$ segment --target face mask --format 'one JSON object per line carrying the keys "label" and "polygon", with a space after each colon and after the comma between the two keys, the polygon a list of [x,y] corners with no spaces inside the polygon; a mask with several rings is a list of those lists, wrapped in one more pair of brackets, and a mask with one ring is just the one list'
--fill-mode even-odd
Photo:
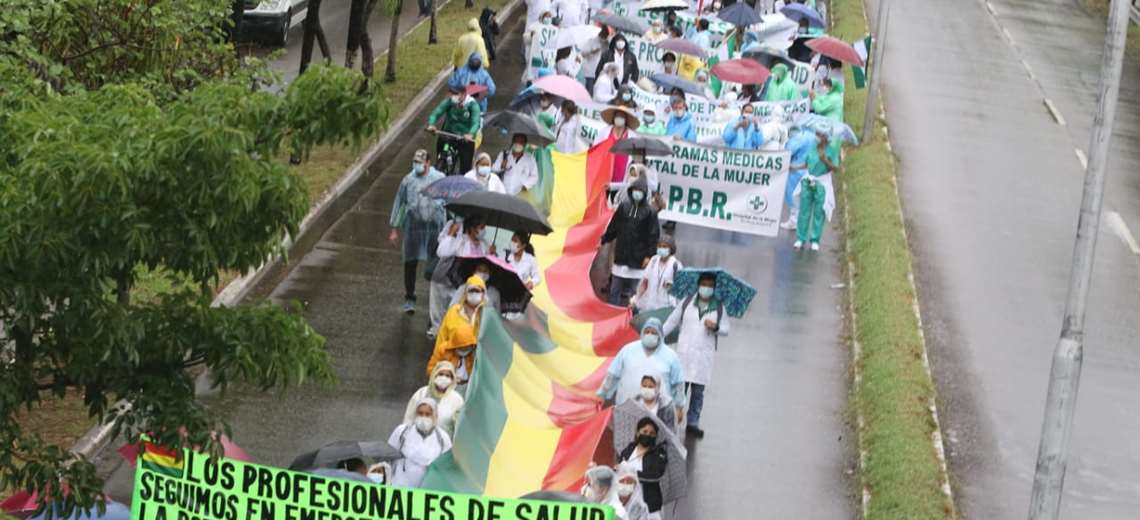
{"label": "face mask", "polygon": [[664,258],[670,256],[671,252],[669,248],[658,248],[657,251],[657,255],[660,257]]}
{"label": "face mask", "polygon": [[718,2],[717,2],[713,4],[713,9],[716,10],[720,10],[722,4]]}
{"label": "face mask", "polygon": [[637,440],[638,444],[644,447],[651,447],[656,444],[656,436],[643,434],[639,434]]}
{"label": "face mask", "polygon": [[473,71],[477,71],[481,66],[481,62],[469,62],[468,65],[469,69]]}
{"label": "face mask", "polygon": [[489,175],[492,169],[488,166],[479,166],[477,169],[477,174],[482,177],[485,177]]}
{"label": "face mask", "polygon": [[643,346],[648,349],[654,349],[658,347],[659,341],[659,336],[655,334],[647,334],[642,336],[641,341]]}
{"label": "face mask", "polygon": [[474,351],[474,347],[463,347],[465,348],[456,349],[455,352],[461,357],[465,357],[469,355]]}
{"label": "face mask", "polygon": [[540,99],[540,104],[543,108],[547,108],[552,105],[552,100],[546,99]]}
{"label": "face mask", "polygon": [[644,200],[644,198],[645,194],[643,192],[639,191],[634,191],[630,193],[632,198],[635,202],[640,202]]}
{"label": "face mask", "polygon": [[375,484],[384,484],[385,477],[381,474],[375,473],[369,473],[365,476]]}
{"label": "face mask", "polygon": [[626,43],[624,40],[620,40],[615,43],[615,48],[618,50],[622,50],[626,47]]}
{"label": "face mask", "polygon": [[681,109],[674,109],[673,112],[676,117],[683,117],[685,113],[685,109],[683,108],[679,108]]}
{"label": "face mask", "polygon": [[613,126],[616,128],[621,128],[625,127],[626,121],[625,117],[621,116],[613,117]]}
{"label": "face mask", "polygon": [[452,378],[445,375],[439,375],[434,380],[435,385],[438,390],[446,390],[451,384]]}
{"label": "face mask", "polygon": [[434,420],[429,417],[417,416],[415,420],[415,425],[416,429],[425,434],[430,432],[434,427]]}
{"label": "face mask", "polygon": [[652,124],[655,120],[655,116],[653,115],[645,115],[643,119],[648,124]]}
{"label": "face mask", "polygon": [[526,147],[522,144],[520,144],[516,143],[512,145],[512,150],[516,153],[522,153]]}
{"label": "face mask", "polygon": [[753,117],[754,114],[751,112],[745,112],[743,115],[744,118],[749,118]]}
{"label": "face mask", "polygon": [[451,97],[452,102],[456,104],[458,104],[462,102],[464,97],[456,95]]}
{"label": "face mask", "polygon": [[513,252],[518,253],[524,250],[522,244],[516,242],[512,242],[511,247]]}
{"label": "face mask", "polygon": [[657,396],[657,392],[655,388],[641,387],[640,392],[643,401],[654,401]]}
{"label": "face mask", "polygon": [[422,174],[424,173],[425,169],[425,168],[424,164],[420,163],[413,163],[413,170],[417,175]]}
{"label": "face mask", "polygon": [[485,282],[489,279],[490,275],[490,273],[486,272],[476,271],[475,274],[476,276]]}
{"label": "face mask", "polygon": [[541,23],[544,25],[550,25],[552,22],[553,21],[549,18],[542,18]]}
{"label": "face mask", "polygon": [[634,484],[622,483],[617,484],[617,489],[619,496],[624,497],[628,497],[632,495],[636,488]]}
{"label": "face mask", "polygon": [[469,292],[466,297],[466,302],[473,306],[477,305],[481,303],[483,299],[483,293],[479,292]]}
{"label": "face mask", "polygon": [[707,299],[713,296],[715,289],[714,287],[702,286],[698,288],[698,295],[703,299]]}
{"label": "face mask", "polygon": [[624,101],[630,101],[632,97],[630,93],[623,93],[622,96],[621,96]]}

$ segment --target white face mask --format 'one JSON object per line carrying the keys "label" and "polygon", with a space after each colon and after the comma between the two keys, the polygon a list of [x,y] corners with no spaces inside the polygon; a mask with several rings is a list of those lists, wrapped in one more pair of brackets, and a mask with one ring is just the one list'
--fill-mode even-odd
{"label": "white face mask", "polygon": [[635,484],[623,483],[618,483],[617,488],[618,493],[620,497],[628,497],[632,495],[636,488]]}
{"label": "white face mask", "polygon": [[648,349],[655,349],[659,345],[660,337],[656,334],[646,334],[642,336],[641,341],[643,346]]}
{"label": "white face mask", "polygon": [[460,104],[463,100],[463,96],[458,95],[454,95],[451,99],[452,99],[453,103]]}
{"label": "white face mask", "polygon": [[516,153],[522,153],[526,147],[522,144],[520,144],[516,143],[512,145],[512,150]]}
{"label": "white face mask", "polygon": [[484,177],[488,176],[491,172],[491,168],[488,166],[478,166],[477,169],[477,175]]}
{"label": "white face mask", "polygon": [[517,253],[522,252],[524,248],[523,247],[520,243],[516,242],[512,242],[511,247],[513,252]]}
{"label": "white face mask", "polygon": [[445,390],[449,388],[452,382],[452,378],[448,376],[444,375],[439,375],[434,379],[434,383],[437,389],[441,391]]}
{"label": "white face mask", "polygon": [[656,388],[641,387],[640,392],[643,401],[654,401],[657,396],[657,392]]}
{"label": "white face mask", "polygon": [[466,297],[466,302],[472,306],[479,305],[483,300],[483,293],[479,292],[469,292]]}
{"label": "white face mask", "polygon": [[617,116],[613,118],[613,126],[616,128],[624,128],[626,123],[626,118],[623,116]]}
{"label": "white face mask", "polygon": [[434,421],[431,417],[417,416],[414,422],[416,429],[425,434],[431,432],[434,427]]}
{"label": "white face mask", "polygon": [[620,40],[615,43],[615,48],[618,50],[624,50],[626,46],[626,42],[624,40]]}
{"label": "white face mask", "polygon": [[375,484],[385,484],[385,475],[377,473],[369,473],[365,476]]}

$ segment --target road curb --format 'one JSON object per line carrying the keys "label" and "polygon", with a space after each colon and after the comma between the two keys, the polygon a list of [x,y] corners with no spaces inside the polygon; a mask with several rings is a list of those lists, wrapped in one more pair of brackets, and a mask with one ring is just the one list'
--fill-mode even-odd
{"label": "road curb", "polygon": [[[330,190],[326,191],[310,209],[298,227],[297,236],[302,236],[309,231],[362,176],[383,150],[392,144],[414,122],[416,114],[428,104],[447,80],[451,67],[445,66],[403,110],[397,118],[371,146],[355,161]],[[269,272],[283,260],[283,255],[277,254],[257,268],[232,281],[223,288],[211,303],[212,307],[224,306],[231,307],[243,301],[253,288],[259,284]],[[91,427],[68,451],[78,456],[89,459],[98,454],[113,440],[111,433],[115,424],[114,420]],[[523,0],[512,0],[496,15],[500,25],[513,15]],[[281,243],[282,250],[287,252],[294,242],[294,237],[288,235]],[[199,389],[207,382],[208,371],[204,371],[195,381]],[[409,28],[409,34],[430,19],[426,18]],[[117,410],[130,405],[125,401],[119,401],[114,406]]]}

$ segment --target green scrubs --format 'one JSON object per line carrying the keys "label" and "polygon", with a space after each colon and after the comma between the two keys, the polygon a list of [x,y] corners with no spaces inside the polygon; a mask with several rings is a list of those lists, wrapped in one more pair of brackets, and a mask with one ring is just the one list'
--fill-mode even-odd
{"label": "green scrubs", "polygon": [[[797,221],[797,240],[804,242],[819,243],[827,220],[825,208],[827,197],[827,187],[817,179],[831,173],[819,156],[818,147],[812,147],[807,156],[807,164],[808,174],[801,180],[800,189],[800,202],[799,215]],[[841,145],[838,141],[831,141],[825,148],[824,153],[830,162],[838,166],[840,161]]]}

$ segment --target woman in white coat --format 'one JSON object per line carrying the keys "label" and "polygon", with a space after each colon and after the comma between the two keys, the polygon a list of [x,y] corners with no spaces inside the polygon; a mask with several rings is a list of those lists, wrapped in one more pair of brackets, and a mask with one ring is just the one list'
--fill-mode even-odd
{"label": "woman in white coat", "polygon": [[404,423],[411,425],[415,423],[417,405],[426,398],[431,398],[437,402],[438,427],[450,436],[454,434],[456,424],[465,402],[463,397],[455,390],[456,382],[454,365],[447,361],[440,361],[434,368],[427,384],[416,391],[409,400],[405,413]]}
{"label": "woman in white coat", "polygon": [[393,431],[388,441],[389,445],[398,450],[403,457],[394,463],[394,474],[391,482],[393,486],[414,488],[420,486],[430,464],[441,455],[451,449],[452,443],[449,435],[437,426],[437,404],[432,398],[424,398],[417,403],[415,409],[415,418],[412,424],[402,423]]}
{"label": "woman in white coat", "polygon": [[477,155],[474,168],[463,176],[469,179],[479,181],[486,191],[506,194],[507,190],[503,182],[498,176],[493,174],[492,159],[490,155],[485,152],[482,152]]}
{"label": "woman in white coat", "polygon": [[719,337],[729,334],[729,323],[722,304],[714,296],[716,279],[713,273],[702,273],[698,280],[698,292],[684,300],[670,315],[663,327],[662,333],[664,338],[679,328],[676,351],[682,365],[689,394],[686,432],[701,439],[705,433],[699,427],[705,388],[711,381],[715,354]]}
{"label": "woman in white coat", "polygon": [[674,276],[684,266],[675,255],[676,251],[675,242],[671,236],[662,234],[658,243],[656,253],[643,270],[643,275],[634,296],[630,301],[631,306],[642,312],[654,310],[677,305],[676,298],[670,294]]}

